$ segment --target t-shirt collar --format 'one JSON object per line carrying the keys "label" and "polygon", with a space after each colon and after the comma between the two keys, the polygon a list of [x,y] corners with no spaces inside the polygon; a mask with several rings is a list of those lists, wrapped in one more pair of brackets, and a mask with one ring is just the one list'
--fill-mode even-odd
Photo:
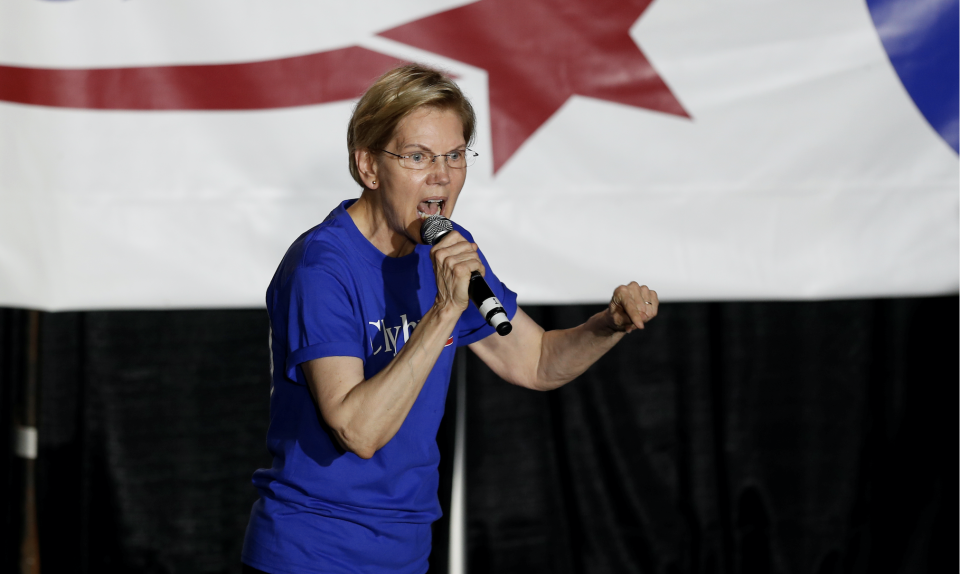
{"label": "t-shirt collar", "polygon": [[367,239],[358,228],[347,210],[358,199],[350,199],[342,202],[335,212],[335,219],[340,221],[349,238],[350,242],[361,257],[375,267],[387,272],[402,272],[417,268],[419,256],[424,249],[429,250],[429,246],[418,244],[410,254],[398,258],[390,257],[384,254]]}

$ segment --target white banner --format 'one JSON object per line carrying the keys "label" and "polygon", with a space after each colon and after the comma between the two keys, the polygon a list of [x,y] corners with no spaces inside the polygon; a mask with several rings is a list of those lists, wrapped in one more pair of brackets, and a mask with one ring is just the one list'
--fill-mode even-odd
{"label": "white banner", "polygon": [[448,69],[471,98],[479,114],[478,162],[469,173],[454,219],[471,231],[500,277],[527,303],[605,302],[616,285],[635,279],[656,289],[663,300],[800,299],[956,293],[960,274],[956,64],[937,77],[931,92],[914,87],[904,62],[931,62],[930,49],[945,50],[940,28],[955,34],[947,50],[956,58],[956,1],[720,1],[492,0],[417,3],[220,0],[80,0],[69,2],[1,0],[0,5],[0,304],[52,310],[261,306],[272,273],[290,242],[359,190],[348,174],[345,129],[356,96],[380,73],[399,61],[417,61]]}

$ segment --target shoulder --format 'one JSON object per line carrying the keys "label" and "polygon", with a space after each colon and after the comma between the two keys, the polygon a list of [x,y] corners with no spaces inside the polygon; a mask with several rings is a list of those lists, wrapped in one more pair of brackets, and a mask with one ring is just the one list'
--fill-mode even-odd
{"label": "shoulder", "polygon": [[474,242],[472,234],[464,228],[455,222],[451,221],[454,229],[469,242]]}
{"label": "shoulder", "polygon": [[[476,241],[470,232],[458,224],[454,222],[452,222],[455,230],[458,231],[465,240],[472,243],[476,243]],[[478,249],[478,254],[485,267],[487,267],[487,272],[491,271],[489,264],[482,249]]]}
{"label": "shoulder", "polygon": [[324,221],[303,233],[290,245],[281,261],[271,282],[271,288],[280,289],[289,284],[292,278],[305,275],[326,275],[342,283],[346,282],[355,266],[350,263],[353,255],[349,241],[349,237],[342,220],[344,216],[349,217],[342,207],[337,207]]}

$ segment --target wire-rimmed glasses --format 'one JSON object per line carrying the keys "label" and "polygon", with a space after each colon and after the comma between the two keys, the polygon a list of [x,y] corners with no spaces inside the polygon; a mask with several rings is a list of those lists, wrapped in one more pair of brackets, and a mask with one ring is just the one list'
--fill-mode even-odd
{"label": "wire-rimmed glasses", "polygon": [[448,167],[456,169],[461,169],[473,165],[476,160],[478,153],[468,148],[460,149],[444,154],[437,154],[435,155],[420,151],[411,152],[404,155],[397,154],[386,150],[380,150],[383,152],[398,158],[401,166],[405,168],[419,170],[426,169],[435,164],[436,158],[440,157],[444,157]]}

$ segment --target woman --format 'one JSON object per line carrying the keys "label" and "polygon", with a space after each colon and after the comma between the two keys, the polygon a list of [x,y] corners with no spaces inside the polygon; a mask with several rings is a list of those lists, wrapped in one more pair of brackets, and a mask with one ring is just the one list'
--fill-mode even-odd
{"label": "woman", "polygon": [[[419,242],[420,222],[430,214],[452,215],[474,153],[467,148],[474,136],[475,118],[472,107],[453,81],[438,72],[415,64],[391,70],[375,82],[358,102],[347,131],[351,175],[362,187],[360,199],[343,201],[322,223],[297,239],[287,252],[266,292],[272,331],[273,379],[268,447],[274,458],[273,468],[256,471],[253,481],[262,496],[253,506],[242,558],[244,565],[267,572],[426,572],[430,546],[430,524],[441,515],[437,497],[439,451],[435,439],[443,410],[455,348],[466,344],[500,376],[511,383],[541,390],[556,388],[575,378],[633,328],[640,328],[657,314],[657,293],[635,283],[617,288],[608,309],[573,329],[546,333],[516,306],[516,296],[497,279],[468,232],[457,226],[432,248]],[[489,336],[495,332],[469,303],[467,289],[470,273],[481,272],[513,321],[513,332],[506,337]]]}

